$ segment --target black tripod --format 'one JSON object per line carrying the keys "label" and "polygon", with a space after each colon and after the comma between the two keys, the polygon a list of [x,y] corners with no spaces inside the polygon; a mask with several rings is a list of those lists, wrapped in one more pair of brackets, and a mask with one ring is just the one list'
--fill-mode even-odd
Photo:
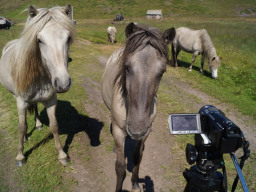
{"label": "black tripod", "polygon": [[[202,150],[197,151],[193,145],[187,143],[186,152],[186,157],[189,164],[193,164],[196,159],[196,165],[190,167],[190,169],[185,169],[183,175],[187,182],[184,192],[211,192],[215,191],[222,192],[227,192],[227,178],[225,166],[222,154],[216,153],[210,150],[209,152]],[[238,178],[240,179],[242,186],[245,192],[249,192],[241,170],[243,168],[245,160],[250,156],[249,143],[245,139],[242,147],[245,154],[241,157],[240,166],[238,165],[237,159],[234,153],[230,153],[232,159],[237,170],[238,174],[234,181],[231,192],[234,192],[237,186]],[[222,168],[223,174],[216,170]]]}
{"label": "black tripod", "polygon": [[186,169],[183,173],[183,175],[185,178],[187,182],[184,192],[212,192],[214,191],[225,192],[225,190],[223,182],[224,179],[223,174],[217,171],[211,171],[207,173],[203,173],[198,170],[196,165],[191,167],[189,168],[191,169]]}

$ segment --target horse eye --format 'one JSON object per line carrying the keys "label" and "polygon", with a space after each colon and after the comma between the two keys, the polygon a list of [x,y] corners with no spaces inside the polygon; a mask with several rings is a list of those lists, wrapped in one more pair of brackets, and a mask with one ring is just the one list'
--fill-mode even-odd
{"label": "horse eye", "polygon": [[71,39],[70,35],[67,40],[68,44],[69,43]]}
{"label": "horse eye", "polygon": [[129,67],[126,66],[125,68],[125,72],[128,73],[129,73],[130,70]]}
{"label": "horse eye", "polygon": [[163,75],[163,73],[162,73],[158,75],[158,78],[161,79]]}
{"label": "horse eye", "polygon": [[158,76],[159,79],[161,79],[163,75],[166,71],[167,70],[165,70],[161,72]]}
{"label": "horse eye", "polygon": [[43,43],[38,37],[37,42],[39,43]]}

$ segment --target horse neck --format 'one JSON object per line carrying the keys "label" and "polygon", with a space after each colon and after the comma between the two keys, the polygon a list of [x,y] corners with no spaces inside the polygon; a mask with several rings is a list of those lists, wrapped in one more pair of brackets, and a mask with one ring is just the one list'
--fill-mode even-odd
{"label": "horse neck", "polygon": [[217,56],[215,47],[214,46],[211,40],[209,35],[208,34],[206,30],[203,30],[203,32],[201,36],[201,39],[203,43],[203,50],[208,58],[208,60],[212,59],[212,58]]}
{"label": "horse neck", "polygon": [[212,47],[210,50],[206,51],[206,54],[207,56],[209,62],[212,58],[217,56],[215,47]]}

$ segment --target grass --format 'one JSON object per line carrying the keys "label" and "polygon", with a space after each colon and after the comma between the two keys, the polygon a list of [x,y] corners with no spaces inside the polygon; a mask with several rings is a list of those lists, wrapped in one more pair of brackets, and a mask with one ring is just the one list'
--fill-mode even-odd
{"label": "grass", "polygon": [[201,16],[214,17],[227,17],[231,18],[243,13],[250,14],[255,13],[256,7],[254,0],[245,0],[242,2],[238,0],[229,0],[223,1],[219,0],[215,1],[211,0],[184,0],[174,1],[170,0],[165,1],[159,0],[96,0],[98,1],[90,0],[85,1],[81,0],[46,0],[42,1],[38,0],[10,0],[12,1],[2,0],[0,11],[3,15],[18,21],[21,19],[25,19],[27,15],[26,13],[20,13],[29,7],[29,5],[33,5],[38,8],[43,7],[64,6],[69,3],[74,7],[74,18],[77,19],[107,18],[113,20],[117,13],[122,13],[125,18],[131,18],[146,17],[146,11],[150,9],[161,9],[165,18],[168,17],[174,17],[178,16],[187,17],[196,16],[201,18]]}
{"label": "grass", "polygon": [[[207,29],[217,50],[217,54],[222,57],[222,63],[219,72],[219,78],[214,80],[199,73],[200,57],[195,62],[193,72],[188,73],[187,68],[192,58],[191,54],[181,52],[179,56],[180,66],[178,71],[167,69],[167,73],[163,77],[166,82],[171,75],[186,82],[223,102],[230,103],[240,110],[243,114],[250,115],[256,120],[256,70],[255,66],[256,58],[256,38],[255,33],[256,27],[253,18],[245,20],[229,18],[235,14],[235,7],[239,7],[243,13],[254,6],[253,1],[248,0],[244,2],[227,0],[224,5],[218,1],[214,2],[209,0],[198,3],[191,7],[192,1],[146,1],[122,1],[118,4],[111,0],[103,1],[88,1],[85,6],[83,1],[69,1],[74,6],[77,23],[78,40],[86,39],[94,43],[90,45],[83,45],[78,43],[72,46],[70,53],[71,60],[69,68],[70,74],[73,80],[73,85],[70,91],[58,96],[59,104],[57,114],[61,129],[61,143],[65,144],[69,135],[75,137],[83,132],[87,133],[90,126],[88,114],[83,109],[84,103],[88,102],[88,96],[81,85],[87,76],[97,82],[101,81],[102,71],[97,60],[98,55],[109,56],[114,49],[107,41],[106,30],[115,14],[122,11],[127,19],[127,23],[132,20],[164,30],[173,26],[176,27],[185,26],[197,29],[203,28]],[[57,160],[57,153],[48,126],[48,122],[44,107],[40,104],[39,111],[45,125],[42,131],[33,130],[34,124],[33,115],[28,116],[29,133],[33,133],[25,146],[24,152],[28,155],[27,165],[15,171],[17,182],[23,183],[23,191],[70,191],[73,184],[78,182],[73,178],[63,181],[62,174],[68,172],[70,168],[61,166]],[[0,129],[5,131],[11,139],[6,143],[9,151],[16,152],[18,134],[17,129],[17,112],[14,98],[0,85],[0,114],[4,114],[1,119]],[[160,111],[167,114],[173,112],[190,112],[190,106],[183,105],[182,98],[178,98],[171,94],[175,86],[170,87],[161,82],[159,90]],[[5,6],[0,11],[19,21],[24,21],[26,14],[20,14],[30,3],[40,7],[47,7],[66,4],[68,1],[27,1],[17,1],[13,6],[4,0]],[[251,191],[256,190],[255,175],[256,162],[256,153],[252,154],[245,166],[246,180]],[[0,30],[0,50],[9,41],[19,36],[22,26],[16,25],[9,30]],[[146,10],[152,7],[159,8],[164,6],[163,11],[165,15],[177,15],[159,21],[143,20]],[[193,143],[193,136],[186,137],[177,135],[176,139],[178,143],[175,149],[181,153],[185,150],[185,142]],[[117,25],[117,44],[113,47],[118,47],[124,42],[125,36],[123,32],[126,24]],[[84,145],[75,140],[66,148],[72,146],[82,153],[87,152],[90,145]],[[228,171],[228,175],[235,175],[235,170],[229,158],[225,156]],[[0,191],[8,191],[8,187],[0,181]],[[114,143],[109,143],[106,147],[106,152],[111,152]],[[0,156],[4,155],[6,147],[1,145]],[[90,161],[90,153],[83,157],[85,162]],[[209,74],[209,69],[205,63],[205,69]],[[75,125],[79,127],[79,131],[74,130]],[[187,18],[196,13],[197,17]],[[225,8],[227,17],[223,18]],[[0,169],[0,177],[4,176]],[[211,10],[213,3],[216,8]],[[216,13],[218,18],[213,20]],[[206,18],[199,17],[206,14]],[[232,178],[228,178],[231,184]],[[104,129],[109,129],[106,125]],[[0,139],[4,138],[0,134]],[[15,154],[13,154],[13,164]],[[138,11],[139,7],[143,10]],[[176,16],[181,14],[183,17]],[[241,191],[241,185],[238,190]],[[15,5],[19,6],[18,10]],[[86,125],[85,129],[82,124]]]}

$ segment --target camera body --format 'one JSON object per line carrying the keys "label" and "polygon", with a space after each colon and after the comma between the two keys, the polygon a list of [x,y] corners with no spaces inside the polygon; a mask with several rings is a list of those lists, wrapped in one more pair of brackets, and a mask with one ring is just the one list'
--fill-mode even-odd
{"label": "camera body", "polygon": [[[216,151],[221,154],[234,152],[242,146],[243,142],[243,134],[239,127],[232,122],[232,121],[227,118],[226,118],[224,113],[213,106],[212,105],[208,105],[203,107],[199,110],[199,112],[201,121],[201,125],[202,133],[203,133],[208,137],[212,144],[211,144],[215,151]],[[200,137],[196,136],[195,139],[195,145],[199,147],[203,145],[201,140]]]}
{"label": "camera body", "polygon": [[[202,192],[223,191],[227,191],[227,183],[223,181],[227,181],[225,171],[225,166],[223,158],[223,154],[227,153],[231,154],[233,161],[234,152],[238,149],[242,147],[247,155],[245,157],[249,158],[249,144],[245,139],[243,133],[238,126],[228,119],[222,111],[211,105],[207,105],[200,108],[199,113],[183,114],[170,114],[168,121],[171,134],[195,134],[195,144],[193,145],[188,143],[186,147],[186,156],[187,162],[191,165],[197,163],[189,169],[185,169],[183,175],[187,181],[187,184],[184,191],[187,192]],[[240,179],[244,180],[242,174],[238,172]],[[223,174],[216,170],[221,168],[223,169]],[[240,169],[236,162],[234,161],[237,170]],[[248,148],[245,148],[246,144]],[[244,188],[247,188],[245,184]]]}
{"label": "camera body", "polygon": [[[242,146],[244,136],[240,128],[227,118],[223,112],[219,110],[215,107],[211,105],[207,105],[200,108],[199,113],[183,114],[170,114],[168,120],[171,134],[195,134],[195,150],[190,145],[186,151],[187,157],[187,159],[190,165],[196,157],[191,157],[191,160],[188,159],[189,154],[187,153],[191,153],[191,156],[199,155],[199,152],[207,152],[213,156],[217,157],[221,156],[225,153],[230,153],[234,152]],[[213,158],[212,156],[208,158]],[[197,152],[194,151],[197,150]]]}

